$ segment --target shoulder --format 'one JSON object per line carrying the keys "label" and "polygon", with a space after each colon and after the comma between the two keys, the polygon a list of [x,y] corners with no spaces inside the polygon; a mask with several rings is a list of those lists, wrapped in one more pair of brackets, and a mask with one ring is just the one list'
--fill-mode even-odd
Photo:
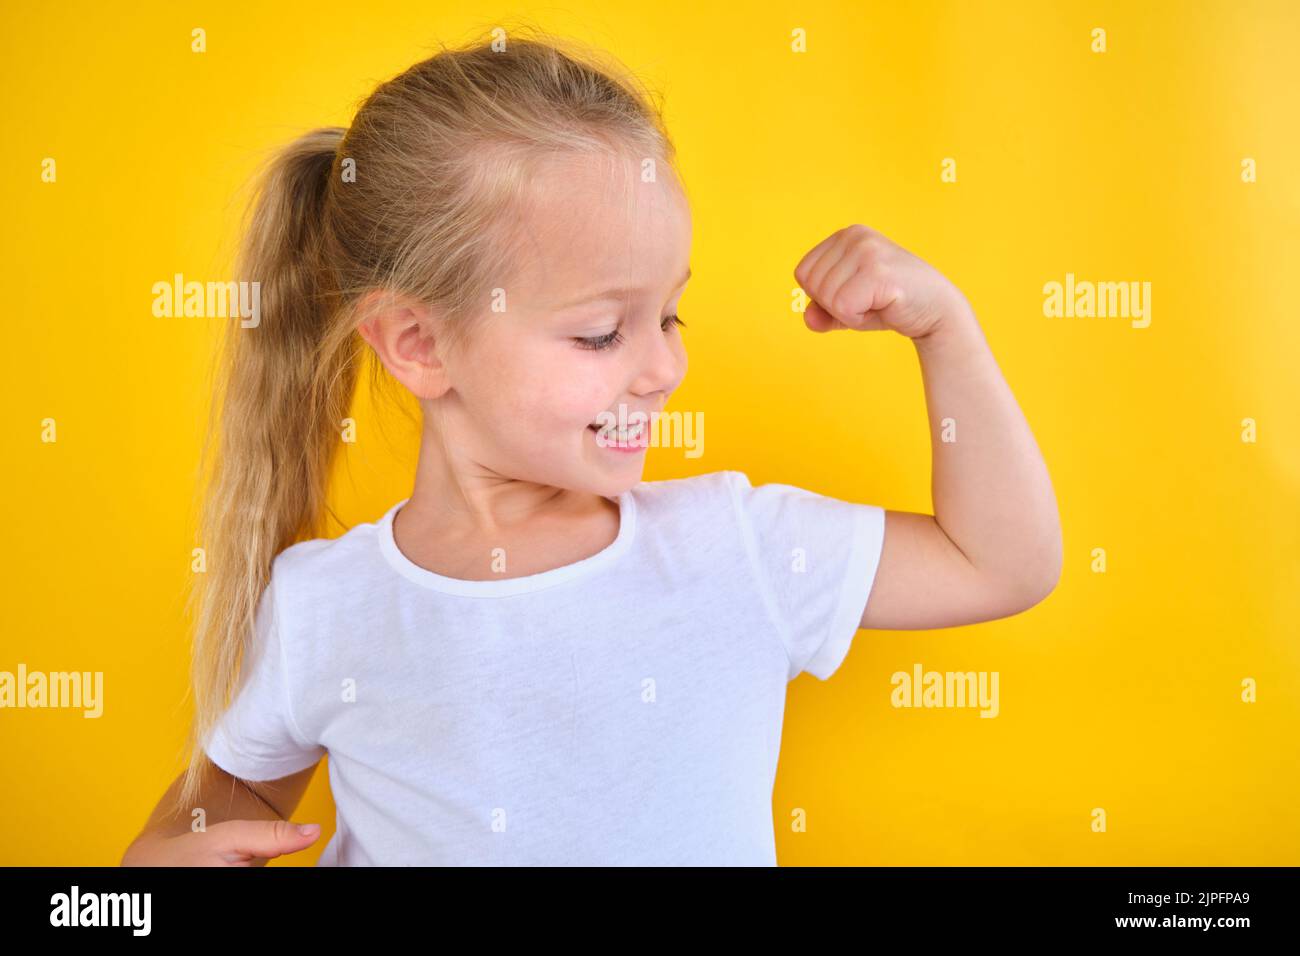
{"label": "shoulder", "polygon": [[358,580],[374,574],[382,555],[379,548],[379,532],[390,511],[373,521],[357,524],[338,537],[310,539],[296,543],[280,552],[273,560],[271,582],[277,593],[277,599],[282,605],[286,600],[295,602],[318,600],[322,597],[336,595],[343,591],[345,583],[355,587]]}
{"label": "shoulder", "polygon": [[719,509],[730,509],[738,487],[742,483],[747,486],[749,481],[743,473],[729,470],[724,470],[677,478],[642,482],[631,489],[639,510],[646,513],[663,512],[675,513],[709,511],[715,512]]}
{"label": "shoulder", "polygon": [[712,512],[722,508],[743,519],[756,514],[788,508],[793,501],[796,507],[826,503],[847,504],[804,487],[778,482],[767,482],[755,485],[745,471],[729,469],[682,478],[640,483],[633,489],[640,506],[678,512],[706,509]]}

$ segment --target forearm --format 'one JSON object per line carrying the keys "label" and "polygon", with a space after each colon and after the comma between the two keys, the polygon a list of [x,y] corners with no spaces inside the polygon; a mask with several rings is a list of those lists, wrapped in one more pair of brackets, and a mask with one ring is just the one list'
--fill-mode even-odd
{"label": "forearm", "polygon": [[1060,574],[1062,542],[1057,505],[1048,472],[1031,431],[990,350],[972,310],[963,301],[931,334],[914,339],[921,365],[932,443],[932,499],[937,523],[977,570],[994,580],[1033,592],[1052,588]]}
{"label": "forearm", "polygon": [[137,839],[150,835],[175,836],[193,830],[196,818],[193,811],[202,807],[204,826],[230,820],[275,820],[284,818],[267,799],[258,795],[244,782],[212,765],[206,769],[195,807],[183,808],[178,805],[181,779],[177,778],[158,803]]}
{"label": "forearm", "polygon": [[[288,820],[314,770],[314,766],[274,781],[253,782],[236,779],[214,764],[207,764],[194,806],[180,806],[178,800],[184,776],[177,778],[160,801],[143,830],[124,851],[121,866],[264,866],[269,859],[303,850],[318,839],[321,829],[296,827]],[[194,812],[203,809],[201,818]]]}

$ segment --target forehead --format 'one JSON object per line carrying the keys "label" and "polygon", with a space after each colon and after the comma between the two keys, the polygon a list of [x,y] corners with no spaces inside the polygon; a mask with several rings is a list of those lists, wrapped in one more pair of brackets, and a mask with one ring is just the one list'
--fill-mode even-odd
{"label": "forehead", "polygon": [[575,155],[548,157],[530,182],[518,225],[523,251],[515,283],[537,307],[556,306],[585,291],[622,286],[670,292],[680,279],[690,255],[691,219],[687,201],[669,165],[655,160],[653,181],[643,181],[643,162],[634,156],[621,154]]}

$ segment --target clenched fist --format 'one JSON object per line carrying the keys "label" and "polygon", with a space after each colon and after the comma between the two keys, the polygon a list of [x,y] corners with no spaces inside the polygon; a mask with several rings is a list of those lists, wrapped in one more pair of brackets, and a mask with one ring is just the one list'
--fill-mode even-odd
{"label": "clenched fist", "polygon": [[794,276],[810,300],[803,316],[806,326],[817,333],[842,329],[867,330],[891,329],[914,340],[932,334],[949,316],[971,308],[961,291],[937,270],[876,231],[856,223],[835,232],[808,252],[795,269]]}

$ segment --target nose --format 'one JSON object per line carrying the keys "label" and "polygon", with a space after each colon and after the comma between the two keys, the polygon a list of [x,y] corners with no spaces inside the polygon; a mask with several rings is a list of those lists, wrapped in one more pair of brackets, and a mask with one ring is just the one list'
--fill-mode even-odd
{"label": "nose", "polygon": [[656,328],[637,354],[638,368],[633,390],[637,395],[650,394],[659,391],[669,394],[676,389],[684,378],[687,367],[687,357],[679,333],[668,334]]}

